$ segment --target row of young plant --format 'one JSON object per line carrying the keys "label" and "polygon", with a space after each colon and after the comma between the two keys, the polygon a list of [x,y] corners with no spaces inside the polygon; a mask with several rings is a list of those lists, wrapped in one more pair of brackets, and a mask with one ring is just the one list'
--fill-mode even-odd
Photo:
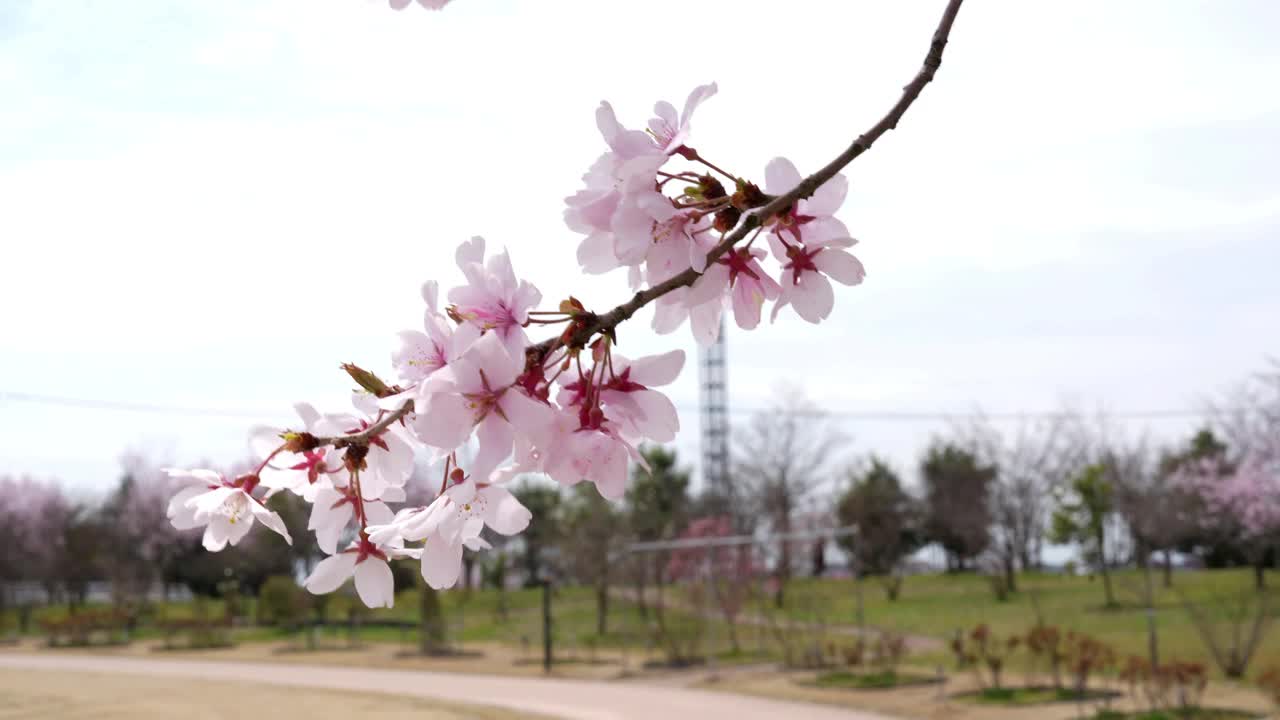
{"label": "row of young plant", "polygon": [[[1000,635],[985,624],[979,624],[968,632],[958,631],[949,644],[958,668],[971,670],[979,689],[977,697],[987,700],[1016,702],[1018,692],[1005,684],[1005,672],[1016,653],[1025,654],[1022,691],[1046,691],[1044,701],[1057,700],[1096,704],[1101,715],[1110,712],[1112,701],[1127,695],[1133,706],[1151,713],[1170,713],[1189,717],[1200,711],[1210,680],[1209,668],[1204,663],[1173,658],[1158,662],[1136,655],[1122,655],[1109,644],[1093,636],[1040,623],[1023,634]],[[1273,666],[1257,677],[1257,684],[1280,709],[1280,666]]]}

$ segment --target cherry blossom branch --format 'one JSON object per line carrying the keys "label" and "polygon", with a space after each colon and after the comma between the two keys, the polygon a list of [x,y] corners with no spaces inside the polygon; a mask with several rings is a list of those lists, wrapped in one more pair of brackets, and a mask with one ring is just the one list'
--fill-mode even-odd
{"label": "cherry blossom branch", "polygon": [[308,449],[328,445],[338,448],[357,446],[367,446],[372,438],[376,437],[414,410],[414,403],[413,399],[407,399],[400,407],[387,413],[379,420],[360,432],[347,435],[335,436],[312,436],[304,434],[299,435],[310,439],[303,441],[308,444],[312,443]]}
{"label": "cherry blossom branch", "polygon": [[[939,69],[952,27],[963,0],[949,0],[934,34],[921,68],[904,88],[901,97],[878,122],[854,140],[852,144],[824,167],[805,178],[790,191],[770,199],[763,206],[746,214],[736,228],[725,236],[705,257],[708,267],[763,224],[791,208],[795,202],[811,197],[816,190],[871,147],[884,133],[896,128],[898,123]],[[582,348],[595,336],[601,334],[611,335],[615,328],[651,302],[678,289],[691,286],[702,274],[690,268],[663,282],[638,292],[628,301],[603,314],[587,316],[565,334],[545,340],[528,348],[529,355],[541,362],[559,347]],[[306,444],[314,443],[313,447],[331,445],[337,448],[366,445],[374,438],[414,410],[414,400],[406,399],[404,403],[361,432],[335,437],[306,436]],[[380,398],[395,394],[397,390],[388,386],[370,373],[345,364],[344,369],[367,391]]]}
{"label": "cherry blossom branch", "polygon": [[[921,69],[903,89],[902,95],[888,113],[855,140],[846,150],[825,166],[803,180],[792,190],[774,198],[758,210],[746,215],[736,229],[725,236],[705,257],[708,267],[764,222],[791,207],[796,201],[809,198],[820,187],[867,150],[885,133],[894,128],[939,69],[950,32],[963,0],[950,0],[935,31]],[[589,322],[581,324],[568,335],[549,339],[532,347],[530,351],[543,357],[564,343],[571,347],[583,347],[597,334],[608,333],[649,303],[679,288],[691,286],[702,274],[690,268],[661,283],[636,293],[631,299]]]}

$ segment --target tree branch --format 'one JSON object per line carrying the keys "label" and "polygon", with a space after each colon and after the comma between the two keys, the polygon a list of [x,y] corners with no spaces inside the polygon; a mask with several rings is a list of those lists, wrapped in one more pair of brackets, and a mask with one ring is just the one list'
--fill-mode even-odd
{"label": "tree branch", "polygon": [[315,436],[317,447],[331,445],[336,448],[341,448],[356,445],[368,445],[370,439],[375,437],[400,420],[415,409],[413,399],[408,399],[398,408],[360,432],[347,435],[329,437]]}
{"label": "tree branch", "polygon": [[[846,150],[825,166],[803,180],[792,190],[775,198],[758,210],[745,216],[738,228],[726,236],[706,255],[708,267],[764,221],[791,207],[796,201],[810,197],[821,186],[871,147],[883,134],[894,128],[938,70],[954,22],[963,0],[949,0],[934,34],[922,66],[914,78],[904,87],[902,95],[888,113],[855,140]],[[573,332],[567,343],[570,347],[584,347],[594,335],[612,330],[650,302],[677,289],[691,285],[702,275],[691,268],[659,284],[636,293],[631,300],[616,307]],[[562,338],[556,337],[533,346],[543,357],[561,345]]]}
{"label": "tree branch", "polygon": [[[821,169],[804,179],[793,189],[770,200],[766,205],[746,215],[736,229],[724,237],[706,256],[708,266],[730,250],[763,222],[788,209],[797,201],[811,197],[816,190],[871,147],[883,135],[895,127],[939,69],[950,32],[963,0],[949,0],[934,34],[922,66],[915,76],[903,89],[901,97],[877,123],[858,137],[847,149]],[[593,336],[611,331],[649,303],[680,288],[692,285],[702,274],[691,268],[657,285],[638,292],[628,301],[576,329],[567,340],[569,347],[585,347]],[[415,405],[411,399],[362,432],[338,437],[316,437],[318,444],[339,447],[364,444],[412,411]],[[543,359],[565,342],[563,337],[555,337],[532,346],[531,350]]]}

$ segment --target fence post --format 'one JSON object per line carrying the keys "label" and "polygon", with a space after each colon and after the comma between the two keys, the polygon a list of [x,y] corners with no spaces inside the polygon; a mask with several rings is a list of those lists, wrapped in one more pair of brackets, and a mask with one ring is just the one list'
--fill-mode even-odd
{"label": "fence post", "polygon": [[543,632],[543,665],[545,673],[551,673],[553,656],[551,602],[551,580],[542,580],[542,610]]}

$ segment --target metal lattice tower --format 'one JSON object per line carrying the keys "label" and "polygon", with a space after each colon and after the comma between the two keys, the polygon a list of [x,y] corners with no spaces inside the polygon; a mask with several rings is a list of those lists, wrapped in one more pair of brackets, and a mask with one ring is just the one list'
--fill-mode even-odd
{"label": "metal lattice tower", "polygon": [[729,473],[729,436],[725,328],[722,319],[716,343],[701,349],[700,368],[701,390],[700,394],[702,473],[706,490],[723,501],[729,501],[731,492]]}

